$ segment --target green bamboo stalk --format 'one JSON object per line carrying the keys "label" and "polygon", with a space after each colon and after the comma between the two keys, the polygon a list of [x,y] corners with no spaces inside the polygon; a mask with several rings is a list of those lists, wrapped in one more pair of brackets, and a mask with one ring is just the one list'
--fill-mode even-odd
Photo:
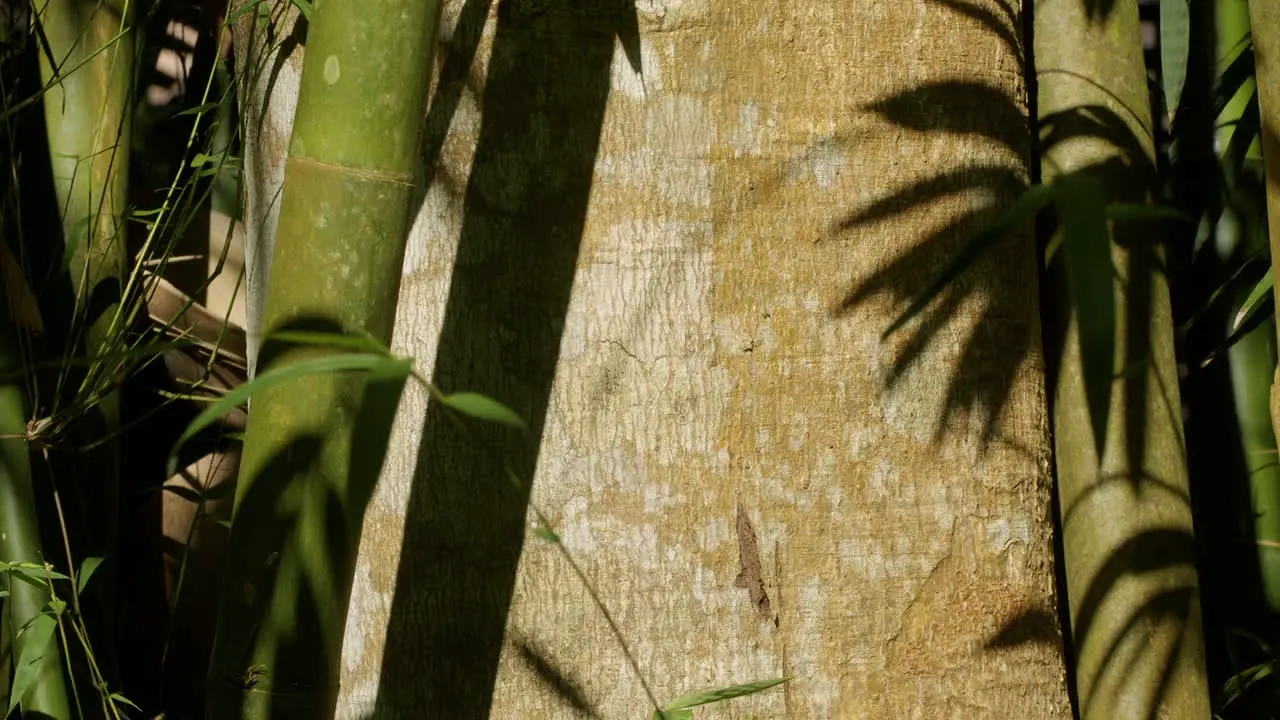
{"label": "green bamboo stalk", "polygon": [[[1273,273],[1280,271],[1280,0],[1250,0],[1249,7],[1256,66],[1256,77],[1261,115],[1263,163],[1264,167],[1269,240]],[[1280,365],[1275,372],[1270,394],[1270,411],[1273,429],[1280,434]],[[1280,281],[1274,287],[1277,317],[1276,333],[1280,333]]]}
{"label": "green bamboo stalk", "polygon": [[[263,322],[266,333],[300,323],[331,329],[366,332],[383,343],[389,343],[417,176],[417,145],[425,108],[439,5],[438,0],[324,0],[316,5],[308,31],[307,54],[286,168],[281,212]],[[207,718],[328,718],[336,700],[340,647],[364,506],[382,458],[359,458],[364,445],[352,441],[356,408],[369,399],[366,384],[353,376],[321,375],[296,380],[255,394],[247,430],[210,674]],[[269,343],[262,348],[258,369],[261,374],[324,351],[313,347],[272,348]]]}
{"label": "green bamboo stalk", "polygon": [[[1228,352],[1235,406],[1250,493],[1256,551],[1265,603],[1271,612],[1280,614],[1280,465],[1276,457],[1277,442],[1271,419],[1268,394],[1275,367],[1276,353],[1274,337],[1267,334],[1265,326],[1241,338]],[[1216,49],[1217,75],[1221,74],[1248,41],[1250,30],[1248,3],[1243,0],[1216,0]],[[1223,262],[1237,262],[1259,249],[1248,246],[1253,218],[1241,217],[1233,208],[1227,207],[1217,227],[1217,249]],[[1230,101],[1217,119],[1216,149],[1220,154],[1227,146],[1255,88],[1254,82],[1247,82]],[[1237,290],[1233,299],[1233,308],[1238,308],[1246,299],[1251,289],[1245,285]],[[1227,191],[1236,194],[1250,191],[1242,182]],[[1228,337],[1233,330],[1230,318],[1223,337]]]}
{"label": "green bamboo stalk", "polygon": [[[43,563],[40,533],[37,519],[28,448],[25,438],[26,416],[21,378],[21,356],[10,321],[9,304],[4,290],[0,287],[0,561]],[[48,589],[12,578],[0,585],[10,592],[10,596],[1,601],[6,617],[2,625],[14,634],[7,643],[15,661],[31,651],[39,654],[36,680],[21,700],[23,712],[31,717],[46,717],[52,720],[69,720],[72,716],[65,687],[61,655],[56,636],[48,637],[43,650],[27,648],[31,636],[17,632],[44,611],[50,600]]]}
{"label": "green bamboo stalk", "polygon": [[[40,9],[40,19],[51,53],[41,55],[41,73],[45,84],[54,83],[45,95],[44,106],[57,198],[62,211],[62,226],[70,257],[71,279],[82,311],[93,290],[121,279],[127,264],[124,224],[127,204],[128,142],[133,103],[134,43],[132,29],[133,3],[128,0],[47,0]],[[112,303],[95,317],[86,331],[90,354],[108,346],[117,303]],[[65,75],[62,70],[83,64]]]}
{"label": "green bamboo stalk", "polygon": [[[1064,278],[1054,276],[1054,302],[1062,314],[1060,346],[1048,348],[1057,354],[1057,371],[1050,380],[1054,398],[1055,445],[1067,586],[1080,714],[1083,719],[1204,718],[1210,714],[1192,537],[1192,526],[1168,292],[1151,224],[1137,228],[1117,226],[1111,254],[1115,272],[1115,379],[1109,398],[1105,438],[1099,453],[1090,414],[1077,318],[1069,315],[1070,301]],[[1038,88],[1038,113],[1042,131],[1042,178],[1047,183],[1081,172],[1105,184],[1110,201],[1148,202],[1154,182],[1154,147],[1136,3],[1097,4],[1070,0],[1039,0],[1034,6],[1034,50]],[[1092,270],[1107,279],[1111,269],[1104,266]]]}
{"label": "green bamboo stalk", "polygon": [[[127,205],[129,143],[135,83],[134,0],[37,0],[40,28],[49,46],[41,55],[41,78],[48,88],[43,103],[56,197],[61,213],[64,249],[76,299],[70,335],[90,358],[118,349],[124,273],[128,265],[125,228]],[[86,504],[94,508],[90,546],[70,550],[114,557],[118,533],[119,458],[115,435],[120,426],[119,394],[109,390],[111,368],[105,363],[95,363],[72,397],[74,403],[97,395],[92,408],[79,419],[83,442],[107,440],[77,467]],[[113,570],[107,569],[96,588],[94,653],[113,681],[115,673]],[[55,404],[67,399],[58,393]]]}

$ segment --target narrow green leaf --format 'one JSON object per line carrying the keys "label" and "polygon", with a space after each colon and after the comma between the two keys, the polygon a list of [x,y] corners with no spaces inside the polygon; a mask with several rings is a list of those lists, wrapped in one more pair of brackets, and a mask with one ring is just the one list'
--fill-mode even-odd
{"label": "narrow green leaf", "polygon": [[654,715],[654,720],[693,720],[693,711],[690,709],[681,709],[679,710],[655,710]]}
{"label": "narrow green leaf", "polygon": [[1256,72],[1256,60],[1251,45],[1242,50],[1223,71],[1217,80],[1213,92],[1211,117],[1217,118],[1223,113],[1230,102],[1250,80],[1254,79]]}
{"label": "narrow green leaf", "polygon": [[1224,706],[1230,705],[1242,696],[1245,690],[1257,682],[1273,674],[1277,661],[1273,660],[1245,669],[1228,679],[1224,688],[1226,697],[1224,702]]}
{"label": "narrow green leaf", "polygon": [[1216,360],[1247,335],[1261,327],[1263,322],[1269,317],[1274,306],[1273,297],[1265,293],[1260,301],[1241,321],[1218,346],[1211,351],[1199,365],[1202,370]]}
{"label": "narrow green leaf", "polygon": [[238,6],[235,10],[229,13],[224,24],[230,28],[239,17],[263,4],[264,0],[250,0]]}
{"label": "narrow green leaf", "polygon": [[1176,116],[1186,79],[1189,55],[1190,35],[1190,16],[1188,0],[1163,0],[1159,5],[1159,24],[1161,60],[1161,73],[1166,109],[1171,120]]}
{"label": "narrow green leaf", "polygon": [[14,667],[13,681],[10,689],[9,706],[6,713],[6,718],[18,707],[43,672],[52,672],[61,671],[58,667],[49,668],[42,660],[53,646],[53,637],[56,626],[56,620],[48,614],[40,614],[33,618],[20,632],[21,652]]}
{"label": "narrow green leaf", "polygon": [[0,571],[7,571],[19,577],[35,580],[42,587],[48,579],[65,580],[70,579],[65,575],[48,569],[41,564],[28,562],[19,562],[17,563],[0,563]]}
{"label": "narrow green leaf", "polygon": [[1255,286],[1240,307],[1232,323],[1232,331],[1238,330],[1244,323],[1257,309],[1263,301],[1272,295],[1274,282],[1272,268],[1269,267],[1263,276]]}
{"label": "narrow green leaf", "polygon": [[109,699],[115,703],[121,704],[131,708],[139,712],[142,712],[138,706],[124,696],[118,693],[113,693],[109,695]]}
{"label": "narrow green leaf", "polygon": [[270,369],[260,374],[251,381],[237,386],[194,418],[178,439],[170,453],[167,463],[167,473],[170,477],[176,472],[177,454],[184,444],[204,429],[215,423],[228,412],[240,406],[256,392],[271,387],[307,376],[343,372],[371,370],[381,364],[396,361],[376,354],[363,353],[333,355],[306,359],[281,367]]}
{"label": "narrow green leaf", "polygon": [[1096,448],[1100,459],[1104,449],[1113,378],[1115,374],[1115,318],[1114,269],[1111,259],[1110,235],[1105,214],[1106,200],[1104,187],[1097,181],[1081,175],[1066,175],[1056,181],[1056,200],[1062,227],[1067,278],[1079,340],[1087,402]]}
{"label": "narrow green leaf", "polygon": [[526,424],[520,416],[509,408],[486,396],[469,392],[460,392],[444,396],[440,402],[457,411],[474,418],[522,429],[526,429]]}
{"label": "narrow green leaf", "polygon": [[989,226],[979,233],[952,259],[950,263],[913,298],[905,311],[897,317],[882,334],[882,339],[888,337],[921,311],[945,286],[957,277],[975,261],[987,249],[1025,225],[1053,199],[1054,188],[1049,185],[1036,185],[1029,188],[1018,198]]}
{"label": "narrow green leaf", "polygon": [[1261,121],[1259,95],[1256,88],[1250,96],[1238,121],[1233,128],[1228,144],[1221,157],[1223,173],[1229,185],[1235,183],[1246,160],[1250,146],[1260,137]]}
{"label": "narrow green leaf", "polygon": [[722,689],[706,691],[690,694],[677,699],[667,704],[664,711],[680,710],[754,694],[790,681],[793,677],[780,677],[727,687]]}
{"label": "narrow green leaf", "polygon": [[557,544],[561,542],[560,538],[554,531],[547,527],[544,526],[534,527],[533,533],[538,537],[549,542]]}
{"label": "narrow green leaf", "polygon": [[392,357],[391,351],[372,337],[341,333],[302,331],[281,330],[270,334],[266,342],[278,341],[282,342],[329,347],[340,347],[364,351],[381,355],[385,357]]}
{"label": "narrow green leaf", "polygon": [[194,343],[183,340],[173,340],[139,345],[125,350],[102,352],[89,357],[68,357],[31,363],[22,368],[0,373],[0,382],[9,382],[24,377],[24,372],[36,369],[63,369],[73,367],[92,367],[100,364],[105,365],[113,364],[123,365],[131,361],[145,361],[159,356],[169,349],[192,347]]}
{"label": "narrow green leaf", "polygon": [[209,112],[216,110],[219,106],[219,102],[208,102],[176,113],[173,117],[177,117],[193,115]]}
{"label": "narrow green leaf", "polygon": [[1111,220],[1118,221],[1151,221],[1174,220],[1190,223],[1194,223],[1195,219],[1174,208],[1160,205],[1151,205],[1139,203],[1109,203],[1106,208],[1106,217]]}
{"label": "narrow green leaf", "polygon": [[306,20],[310,22],[314,8],[313,4],[308,0],[292,0],[292,2]]}
{"label": "narrow green leaf", "polygon": [[77,594],[82,594],[90,579],[94,573],[104,560],[104,557],[87,557],[82,563],[77,575]]}

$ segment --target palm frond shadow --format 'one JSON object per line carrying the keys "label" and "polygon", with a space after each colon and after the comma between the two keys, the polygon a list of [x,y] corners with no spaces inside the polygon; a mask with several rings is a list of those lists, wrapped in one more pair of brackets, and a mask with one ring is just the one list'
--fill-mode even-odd
{"label": "palm frond shadow", "polygon": [[1008,0],[997,0],[998,12],[987,6],[970,0],[928,0],[958,14],[975,21],[998,38],[1008,50],[1018,56],[1022,56],[1022,39],[1013,30],[1017,23],[1020,10],[1014,8]]}
{"label": "palm frond shadow", "polygon": [[[942,226],[926,233],[907,251],[849,290],[835,312],[844,315],[877,295],[888,294],[899,305],[913,298],[941,269],[941,264],[955,255],[1000,215],[1006,201],[1016,197],[1027,188],[1025,159],[1028,144],[1017,139],[1027,136],[1027,111],[1001,88],[967,81],[946,81],[925,85],[876,102],[869,108],[895,125],[905,129],[977,137],[1008,149],[1008,162],[953,168],[912,184],[847,215],[834,229],[834,233],[855,232],[862,227],[933,206],[939,201],[959,195],[992,199],[983,204],[975,203]],[[940,439],[952,422],[968,412],[982,417],[981,446],[984,451],[1000,434],[998,419],[1008,402],[1017,374],[1038,342],[1037,329],[1026,308],[1034,305],[1034,286],[1026,277],[1033,270],[1026,250],[1018,260],[1004,249],[993,251],[939,293],[918,323],[908,327],[911,336],[902,344],[883,382],[891,390],[921,359],[926,348],[951,326],[954,316],[976,296],[984,302],[975,325],[964,340],[949,383],[934,439]]]}

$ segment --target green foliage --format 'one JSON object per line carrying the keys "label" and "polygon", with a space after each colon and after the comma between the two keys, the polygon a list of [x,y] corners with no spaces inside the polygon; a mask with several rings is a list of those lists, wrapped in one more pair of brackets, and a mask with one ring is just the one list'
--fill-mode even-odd
{"label": "green foliage", "polygon": [[1160,31],[1161,73],[1165,103],[1171,117],[1176,115],[1176,111],[1179,106],[1186,81],[1189,58],[1191,34],[1189,0],[1163,0],[1159,3],[1160,17],[1159,27]]}
{"label": "green foliage", "polygon": [[45,612],[29,620],[17,633],[23,647],[16,660],[8,707],[5,717],[9,717],[25,700],[45,667],[41,660],[55,648],[54,637],[57,622],[52,612]]}
{"label": "green foliage", "polygon": [[439,397],[441,403],[465,415],[482,420],[520,429],[527,429],[526,424],[518,414],[494,400],[479,394],[467,392],[460,392]]}
{"label": "green foliage", "polygon": [[719,689],[703,691],[683,696],[667,703],[663,709],[655,711],[654,720],[679,720],[693,717],[691,708],[724,701],[757,693],[790,681],[792,677],[782,677],[731,686]]}

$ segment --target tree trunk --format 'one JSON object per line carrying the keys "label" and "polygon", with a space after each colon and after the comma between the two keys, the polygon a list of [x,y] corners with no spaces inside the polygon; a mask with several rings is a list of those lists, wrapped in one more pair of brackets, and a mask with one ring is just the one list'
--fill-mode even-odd
{"label": "tree trunk", "polygon": [[[342,717],[560,717],[568,704],[608,717],[638,717],[653,708],[606,622],[555,546],[526,533],[529,497],[506,480],[503,460],[522,477],[612,614],[659,702],[691,691],[782,675],[797,677],[781,689],[733,701],[744,717],[1070,717],[1053,578],[1048,440],[1033,247],[1025,234],[987,258],[901,336],[882,344],[880,334],[912,294],[1001,206],[1025,186],[1029,158],[1020,12],[994,0],[956,10],[940,5],[888,3],[605,2],[449,1],[425,143],[430,179],[406,257],[394,348],[412,354],[443,389],[483,392],[515,408],[529,421],[535,440],[523,444],[505,430],[476,427],[463,435],[421,391],[407,393],[382,483],[368,510],[344,643]],[[259,129],[247,154],[264,160],[278,139]],[[275,188],[251,181],[249,206],[264,207]],[[269,243],[271,229],[250,212],[250,236]],[[287,84],[277,83],[269,113],[284,115]]]}

